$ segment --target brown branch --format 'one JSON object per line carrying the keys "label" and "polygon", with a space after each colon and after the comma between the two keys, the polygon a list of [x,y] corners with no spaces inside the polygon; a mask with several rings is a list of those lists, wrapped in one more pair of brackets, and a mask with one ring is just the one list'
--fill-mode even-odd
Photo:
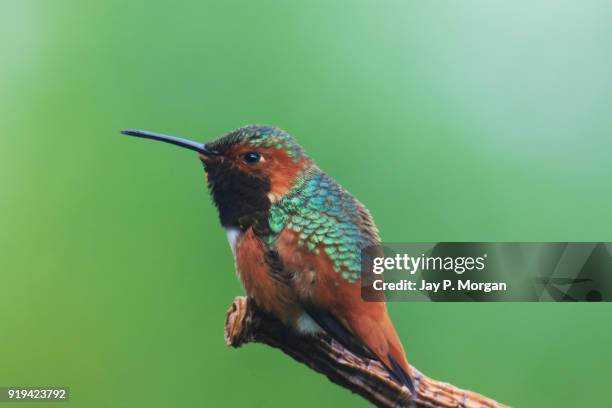
{"label": "brown branch", "polygon": [[391,377],[386,369],[379,362],[353,354],[334,340],[326,336],[308,336],[300,335],[289,329],[278,320],[262,312],[250,298],[237,297],[228,311],[225,324],[225,339],[227,344],[237,348],[243,344],[253,342],[262,343],[277,348],[312,369],[327,376],[331,381],[358,394],[379,407],[429,407],[501,408],[506,406],[476,393],[460,389],[452,385],[432,380],[412,367],[417,396],[413,397],[408,389],[402,386]]}

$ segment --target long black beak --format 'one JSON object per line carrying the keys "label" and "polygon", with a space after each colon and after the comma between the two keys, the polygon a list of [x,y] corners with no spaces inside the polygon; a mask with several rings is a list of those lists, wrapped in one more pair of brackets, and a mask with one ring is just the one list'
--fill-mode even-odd
{"label": "long black beak", "polygon": [[199,143],[186,139],[142,130],[136,129],[126,129],[121,131],[122,134],[130,136],[156,140],[172,144],[192,150],[196,151],[204,155],[209,156],[219,155],[220,153],[206,148],[204,144]]}

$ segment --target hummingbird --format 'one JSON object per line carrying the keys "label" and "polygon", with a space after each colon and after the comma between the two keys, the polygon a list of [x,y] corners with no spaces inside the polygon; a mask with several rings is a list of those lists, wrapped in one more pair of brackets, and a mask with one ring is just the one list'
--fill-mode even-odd
{"label": "hummingbird", "polygon": [[173,136],[135,129],[122,130],[122,134],[165,142],[196,151],[203,165],[209,190],[218,212],[220,222],[225,231],[234,257],[236,273],[248,296],[252,298],[260,309],[274,316],[292,330],[306,336],[325,333],[353,352],[380,361],[399,383],[408,387],[413,394],[415,390],[411,371],[404,349],[390,318],[385,302],[365,302],[361,295],[361,249],[380,245],[378,230],[368,209],[336,181],[318,167],[291,135],[276,127],[249,124],[204,144]]}

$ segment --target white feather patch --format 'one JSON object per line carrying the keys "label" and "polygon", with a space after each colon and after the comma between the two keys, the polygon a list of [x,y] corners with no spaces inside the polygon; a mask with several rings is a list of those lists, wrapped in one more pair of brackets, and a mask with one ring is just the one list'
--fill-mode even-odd
{"label": "white feather patch", "polygon": [[238,228],[232,227],[230,227],[226,229],[226,233],[228,241],[234,256],[236,255],[236,247],[238,239],[242,233],[242,231]]}
{"label": "white feather patch", "polygon": [[267,194],[269,201],[273,204],[277,202],[283,197],[279,196],[281,195],[270,193]]}
{"label": "white feather patch", "polygon": [[304,334],[313,334],[318,333],[323,331],[319,325],[305,312],[298,318],[296,323],[296,327],[298,331]]}

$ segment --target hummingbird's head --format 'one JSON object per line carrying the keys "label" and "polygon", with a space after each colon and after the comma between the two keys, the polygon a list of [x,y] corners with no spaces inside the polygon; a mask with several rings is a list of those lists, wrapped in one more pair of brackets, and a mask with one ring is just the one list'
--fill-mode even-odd
{"label": "hummingbird's head", "polygon": [[124,134],[163,141],[197,151],[205,169],[209,189],[219,213],[221,224],[225,227],[236,227],[244,229],[260,221],[267,220],[268,210],[273,203],[279,200],[292,188],[301,172],[314,165],[312,161],[290,135],[278,128],[256,125],[249,125],[233,131],[205,144],[201,144],[184,139],[137,130],[124,130]]}

